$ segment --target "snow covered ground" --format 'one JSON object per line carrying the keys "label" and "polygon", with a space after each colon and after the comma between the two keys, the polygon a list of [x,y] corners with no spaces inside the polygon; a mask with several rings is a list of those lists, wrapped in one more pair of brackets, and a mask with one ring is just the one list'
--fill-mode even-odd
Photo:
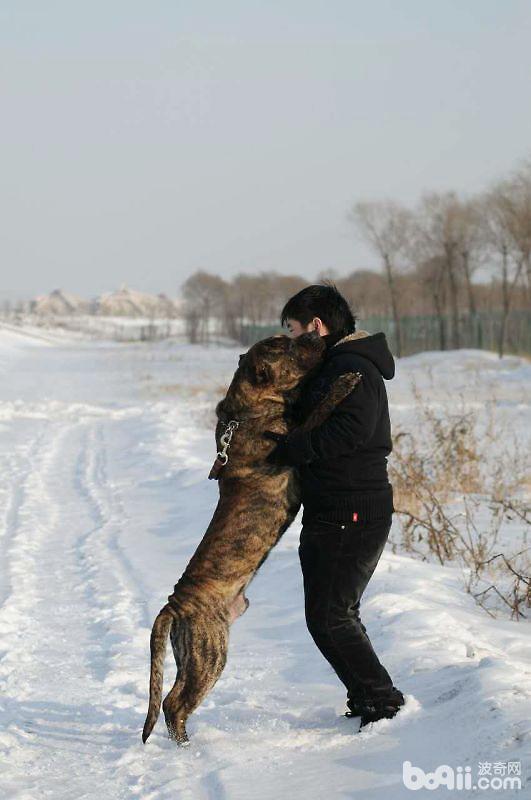
{"label": "snow covered ground", "polygon": [[[454,769],[470,766],[473,783],[479,776],[478,763],[489,764],[494,789],[455,790],[458,797],[529,797],[531,770],[531,643],[529,622],[490,618],[463,590],[459,571],[385,551],[362,601],[362,615],[378,655],[408,699],[398,716],[358,733],[358,721],[343,718],[345,691],[312,642],[304,624],[302,582],[297,553],[300,525],[294,524],[249,587],[250,609],[232,628],[228,666],[206,702],[189,720],[190,748],[178,749],[167,739],[162,717],[145,747],[139,738],[147,707],[150,626],[201,538],[217,501],[217,484],[206,479],[214,453],[212,426],[214,405],[235,369],[239,349],[194,347],[168,343],[123,345],[38,338],[0,329],[0,702],[0,798],[100,799],[212,800],[358,798],[380,800],[412,796],[402,779],[404,760],[428,772],[445,763]],[[413,411],[410,378],[430,386],[434,400],[451,382],[476,402],[496,383],[500,416],[523,433],[529,425],[530,366],[518,358],[497,359],[486,352],[426,353],[401,361],[396,379],[389,385],[393,418],[402,419]],[[497,789],[507,762],[521,762],[522,790]],[[165,673],[168,689],[176,671],[169,647]],[[418,797],[448,796],[443,787],[413,792]]]}
{"label": "snow covered ground", "polygon": [[113,316],[88,314],[64,315],[55,315],[23,314],[14,319],[5,318],[0,320],[0,325],[4,331],[9,330],[25,334],[33,334],[66,341],[94,339],[113,340],[119,342],[163,339],[169,336],[186,340],[185,320],[181,318],[141,317]]}

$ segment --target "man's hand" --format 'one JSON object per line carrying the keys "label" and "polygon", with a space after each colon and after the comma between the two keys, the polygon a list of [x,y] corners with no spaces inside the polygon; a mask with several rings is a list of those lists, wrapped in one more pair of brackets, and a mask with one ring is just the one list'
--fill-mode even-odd
{"label": "man's hand", "polygon": [[266,459],[267,463],[274,464],[278,466],[298,466],[309,462],[315,458],[315,453],[312,446],[309,431],[305,431],[299,428],[297,428],[287,435],[269,431],[264,432],[263,437],[278,443]]}

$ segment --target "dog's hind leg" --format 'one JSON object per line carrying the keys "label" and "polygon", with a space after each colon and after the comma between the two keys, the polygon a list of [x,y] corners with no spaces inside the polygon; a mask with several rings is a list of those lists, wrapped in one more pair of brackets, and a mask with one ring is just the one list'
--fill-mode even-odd
{"label": "dog's hind leg", "polygon": [[217,614],[208,617],[206,613],[181,620],[172,639],[172,645],[179,669],[175,684],[162,703],[169,737],[181,745],[185,745],[189,742],[186,730],[186,720],[200,704],[216,683],[226,664],[229,634],[228,620]]}

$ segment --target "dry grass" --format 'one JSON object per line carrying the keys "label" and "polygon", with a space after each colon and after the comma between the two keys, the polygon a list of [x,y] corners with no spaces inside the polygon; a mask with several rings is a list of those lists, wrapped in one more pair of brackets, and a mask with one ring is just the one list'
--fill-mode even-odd
{"label": "dry grass", "polygon": [[[390,462],[390,476],[395,492],[395,504],[400,522],[400,541],[391,543],[424,559],[435,558],[441,564],[456,562],[462,566],[465,586],[487,612],[494,615],[501,606],[509,609],[513,618],[526,617],[525,610],[531,608],[530,579],[530,551],[527,540],[531,516],[528,503],[530,482],[529,457],[512,435],[497,422],[494,398],[486,400],[484,414],[468,409],[463,399],[453,405],[433,405],[413,386],[418,416],[412,429],[395,431],[393,452]],[[500,546],[500,533],[511,530],[511,546]]]}

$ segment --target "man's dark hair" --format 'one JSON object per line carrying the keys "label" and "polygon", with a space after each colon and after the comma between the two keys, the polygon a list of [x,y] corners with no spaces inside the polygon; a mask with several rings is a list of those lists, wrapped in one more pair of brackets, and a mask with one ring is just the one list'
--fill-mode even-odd
{"label": "man's dark hair", "polygon": [[347,301],[341,294],[335,285],[331,283],[311,285],[306,287],[290,298],[282,310],[280,318],[281,324],[285,325],[288,319],[293,319],[305,326],[309,324],[314,317],[319,317],[327,327],[330,333],[339,333],[346,335],[355,332],[355,317]]}

